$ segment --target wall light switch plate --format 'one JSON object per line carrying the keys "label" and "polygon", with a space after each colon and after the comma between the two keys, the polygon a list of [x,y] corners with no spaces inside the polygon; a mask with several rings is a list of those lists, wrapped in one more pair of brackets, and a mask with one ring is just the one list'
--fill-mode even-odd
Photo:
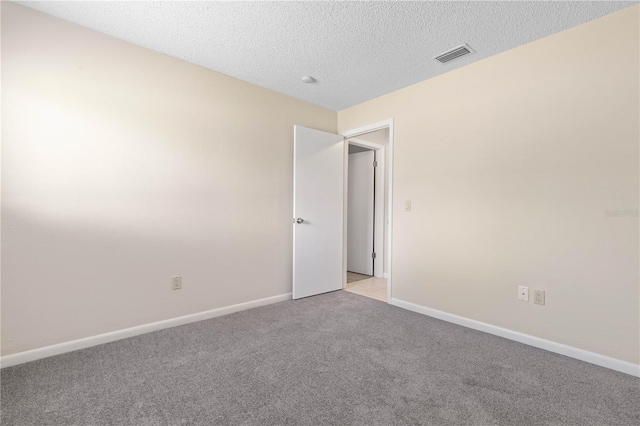
{"label": "wall light switch plate", "polygon": [[534,289],[534,304],[543,305],[545,305],[545,291],[543,290]]}
{"label": "wall light switch plate", "polygon": [[182,288],[181,276],[173,276],[171,280],[171,289],[174,290],[178,290]]}
{"label": "wall light switch plate", "polygon": [[528,302],[529,298],[529,292],[528,287],[524,286],[518,286],[518,298],[521,302],[522,301]]}
{"label": "wall light switch plate", "polygon": [[410,201],[405,201],[405,210],[406,212],[410,212],[411,210],[411,201],[409,200]]}

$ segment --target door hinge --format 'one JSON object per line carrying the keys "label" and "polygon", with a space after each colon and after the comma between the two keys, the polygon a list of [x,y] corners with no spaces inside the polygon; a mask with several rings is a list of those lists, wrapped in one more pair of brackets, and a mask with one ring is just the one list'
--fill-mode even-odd
{"label": "door hinge", "polygon": [[376,257],[376,253],[374,253],[376,252],[372,253],[372,258],[375,259]]}
{"label": "door hinge", "polygon": [[377,166],[377,162],[375,159],[373,162],[373,167],[376,168]]}

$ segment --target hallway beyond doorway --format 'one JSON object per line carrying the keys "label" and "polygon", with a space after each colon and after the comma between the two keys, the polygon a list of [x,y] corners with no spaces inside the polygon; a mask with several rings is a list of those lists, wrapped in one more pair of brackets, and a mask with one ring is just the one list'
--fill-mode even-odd
{"label": "hallway beyond doorway", "polygon": [[370,275],[361,274],[356,272],[347,271],[347,283],[350,283],[363,280],[366,279],[373,277]]}
{"label": "hallway beyond doorway", "polygon": [[387,278],[368,277],[370,278],[348,283],[344,290],[352,293],[371,298],[385,302],[387,302]]}

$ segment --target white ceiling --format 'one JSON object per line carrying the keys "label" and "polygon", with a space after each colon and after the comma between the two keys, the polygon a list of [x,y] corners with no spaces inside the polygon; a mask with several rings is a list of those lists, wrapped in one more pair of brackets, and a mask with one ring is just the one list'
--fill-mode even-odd
{"label": "white ceiling", "polygon": [[[21,2],[25,5],[153,50],[301,99],[335,110],[340,110],[476,61],[633,5],[638,2],[560,2],[556,1],[502,2],[215,2]],[[477,52],[444,65],[432,59],[435,55],[466,42]],[[300,80],[305,74],[317,78],[316,84],[304,84]]]}

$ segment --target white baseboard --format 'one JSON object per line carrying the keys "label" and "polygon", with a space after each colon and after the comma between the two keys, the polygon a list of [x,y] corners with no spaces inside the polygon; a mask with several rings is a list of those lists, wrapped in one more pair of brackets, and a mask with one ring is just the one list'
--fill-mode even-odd
{"label": "white baseboard", "polygon": [[392,298],[389,303],[395,306],[419,313],[438,319],[512,340],[539,348],[600,366],[638,377],[640,377],[640,365],[606,356],[570,346],[522,333],[448,313],[419,305],[397,299]]}
{"label": "white baseboard", "polygon": [[221,316],[244,310],[288,300],[292,297],[291,293],[279,295],[220,308],[151,323],[71,341],[35,349],[0,357],[0,368],[4,368],[64,353],[107,343],[151,332]]}

